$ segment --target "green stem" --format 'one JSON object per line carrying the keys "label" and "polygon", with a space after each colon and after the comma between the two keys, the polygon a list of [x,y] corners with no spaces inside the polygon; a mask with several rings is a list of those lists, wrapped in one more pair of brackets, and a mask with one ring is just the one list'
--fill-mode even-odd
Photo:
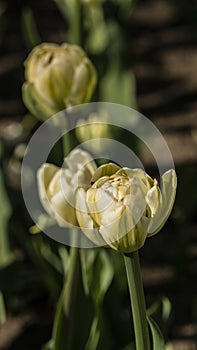
{"label": "green stem", "polygon": [[81,40],[82,16],[81,11],[82,13],[82,1],[80,0],[73,0],[67,3],[70,8],[70,38],[72,43],[77,45],[81,45]]}
{"label": "green stem", "polygon": [[67,156],[68,156],[68,155],[71,151],[73,147],[72,146],[72,140],[69,134],[65,134],[64,136],[63,134],[62,141],[62,146],[63,154],[63,158]]}
{"label": "green stem", "polygon": [[139,259],[138,251],[132,253],[128,256],[124,255],[124,259],[126,268],[128,282],[131,304],[132,311],[134,326],[135,338],[136,346],[136,350],[150,350],[150,343],[148,325],[146,315],[146,308],[143,288],[141,274]]}

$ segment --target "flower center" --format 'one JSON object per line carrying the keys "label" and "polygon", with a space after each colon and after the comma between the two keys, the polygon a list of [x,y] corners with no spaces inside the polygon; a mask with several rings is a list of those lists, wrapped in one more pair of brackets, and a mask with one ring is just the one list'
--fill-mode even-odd
{"label": "flower center", "polygon": [[119,202],[123,200],[127,194],[128,195],[130,192],[130,182],[129,178],[121,176],[112,176],[101,186],[103,190],[107,192],[113,199]]}

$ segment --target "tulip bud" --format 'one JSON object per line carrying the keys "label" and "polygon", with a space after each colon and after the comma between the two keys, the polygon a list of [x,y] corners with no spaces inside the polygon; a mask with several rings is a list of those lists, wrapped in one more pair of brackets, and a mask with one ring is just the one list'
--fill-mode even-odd
{"label": "tulip bud", "polygon": [[67,227],[70,225],[77,225],[77,221],[75,213],[75,195],[76,189],[80,186],[86,190],[88,186],[92,176],[96,169],[96,165],[89,154],[83,150],[75,149],[65,159],[65,163],[67,164],[67,168],[60,168],[52,164],[46,163],[38,170],[38,190],[41,203],[48,214],[55,219],[59,226],[63,227]]}
{"label": "tulip bud", "polygon": [[68,107],[79,104],[89,102],[93,93],[96,84],[97,76],[94,66],[80,47],[76,45],[64,44],[60,45],[49,43],[42,43],[34,48],[25,61],[25,75],[26,81],[23,86],[23,99],[26,106],[30,111],[34,115],[39,119],[43,120]]}
{"label": "tulip bud", "polygon": [[92,186],[88,189],[80,188],[77,193],[77,211],[76,213],[78,222],[85,234],[94,242],[100,240],[103,244],[125,253],[129,253],[137,250],[144,245],[146,238],[158,232],[163,226],[171,212],[175,197],[177,181],[175,171],[172,169],[163,174],[162,178],[163,186],[161,191],[156,180],[154,180],[141,169],[137,169],[121,168],[114,164],[107,164],[97,168],[92,178]]}

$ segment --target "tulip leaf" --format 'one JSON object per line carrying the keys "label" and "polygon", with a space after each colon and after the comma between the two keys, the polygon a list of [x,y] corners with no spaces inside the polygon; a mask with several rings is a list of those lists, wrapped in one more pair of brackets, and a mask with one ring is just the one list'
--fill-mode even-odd
{"label": "tulip leaf", "polygon": [[29,8],[25,8],[27,9],[23,10],[22,17],[22,25],[23,29],[22,34],[23,32],[25,42],[28,49],[31,50],[32,48],[40,43],[41,43],[41,39],[38,30],[33,13],[31,9]]}
{"label": "tulip leaf", "polygon": [[53,350],[71,350],[73,349],[84,350],[89,334],[94,316],[94,310],[91,298],[85,294],[82,281],[82,277],[80,260],[78,248],[72,248],[71,251],[68,274],[61,294],[58,303],[54,322],[52,338]]}
{"label": "tulip leaf", "polygon": [[81,252],[81,256],[84,288],[86,289],[86,292],[92,295],[95,307],[95,315],[90,332],[88,340],[86,345],[85,350],[94,350],[98,349],[98,345],[101,339],[100,337],[102,333],[102,339],[105,343],[104,335],[105,329],[103,326],[103,319],[101,309],[101,305],[103,301],[105,295],[112,281],[113,276],[114,272],[108,253],[105,249],[93,250],[87,250],[82,249]]}
{"label": "tulip leaf", "polygon": [[168,325],[171,313],[171,304],[169,299],[165,297],[160,300],[152,304],[150,308],[147,311],[148,316],[150,316],[154,318],[154,320],[158,321],[161,329],[164,334],[166,330]]}
{"label": "tulip leaf", "polygon": [[88,29],[88,34],[86,42],[86,44],[88,51],[92,54],[99,54],[106,50],[107,46],[109,42],[109,38],[108,27],[105,22],[104,16],[103,9],[101,4],[97,4],[97,6],[87,6],[87,8],[85,12],[87,25]]}
{"label": "tulip leaf", "polygon": [[155,350],[165,350],[165,344],[164,339],[159,327],[155,321],[150,317],[148,317],[148,321],[152,335],[152,339],[153,345],[152,349]]}
{"label": "tulip leaf", "polygon": [[4,324],[6,320],[6,311],[4,303],[3,296],[2,292],[0,290],[0,326]]}
{"label": "tulip leaf", "polygon": [[100,337],[101,330],[100,332],[99,316],[98,313],[97,313],[94,318],[90,332],[89,338],[87,344],[86,342],[85,350],[97,350],[98,345]]}
{"label": "tulip leaf", "polygon": [[0,204],[0,267],[4,266],[10,263],[13,259],[13,257],[10,248],[8,234],[8,221],[10,217],[11,211],[11,207],[4,186],[3,179],[3,175],[1,169],[0,170],[0,199],[1,197]]}
{"label": "tulip leaf", "polygon": [[92,251],[84,250],[81,251],[82,266],[84,287],[86,291],[88,291],[92,294],[95,304],[98,305],[102,302],[105,295],[112,281],[113,276],[114,272],[110,258],[106,250],[105,249],[101,249],[97,251],[96,250]]}
{"label": "tulip leaf", "polygon": [[112,102],[121,104],[126,105],[130,107],[135,108],[136,104],[136,98],[135,100],[136,92],[134,73],[130,70],[126,70],[121,67],[118,57],[110,62],[107,72],[100,82],[99,92],[100,96],[100,101],[105,102]]}
{"label": "tulip leaf", "polygon": [[95,263],[92,284],[92,291],[94,299],[97,304],[99,304],[102,302],[105,295],[112,281],[113,275],[114,273],[111,261],[110,260],[108,253],[103,249],[101,249]]}

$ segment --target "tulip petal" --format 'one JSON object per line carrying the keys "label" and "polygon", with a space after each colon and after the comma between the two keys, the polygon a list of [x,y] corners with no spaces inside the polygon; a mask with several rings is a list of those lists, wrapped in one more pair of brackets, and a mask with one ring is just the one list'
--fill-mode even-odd
{"label": "tulip petal", "polygon": [[67,165],[71,172],[75,173],[77,171],[85,166],[89,169],[89,171],[93,174],[94,172],[97,168],[96,164],[93,159],[89,153],[81,149],[74,149],[74,150],[70,152],[68,156],[64,159],[64,161]]}
{"label": "tulip petal", "polygon": [[97,168],[92,177],[91,182],[95,183],[98,180],[102,177],[106,176],[110,176],[114,174],[120,169],[121,169],[120,167],[113,163],[107,163],[109,164],[104,164]]}
{"label": "tulip petal", "polygon": [[77,221],[75,215],[75,210],[65,199],[64,193],[62,192],[58,192],[51,198],[50,202],[53,209],[53,215],[60,227],[67,227],[71,225],[77,225]]}
{"label": "tulip petal", "polygon": [[65,53],[70,59],[70,60],[74,66],[75,67],[76,67],[80,64],[82,59],[86,56],[84,51],[80,46],[76,45],[71,45],[67,43],[63,43],[60,47],[60,48],[62,52],[62,48],[64,49]]}
{"label": "tulip petal", "polygon": [[145,198],[148,205],[151,211],[151,217],[153,218],[155,215],[158,209],[162,207],[162,197],[161,192],[157,184],[155,184],[147,193],[146,198]]}
{"label": "tulip petal", "polygon": [[128,207],[130,211],[130,215],[132,215],[134,225],[136,225],[141,219],[144,215],[146,208],[146,202],[143,197],[135,195],[130,195]]}
{"label": "tulip petal", "polygon": [[154,216],[151,220],[148,229],[148,235],[149,237],[157,233],[163,227],[169,216],[171,212],[174,203],[176,192],[177,183],[177,179],[176,174],[174,169],[171,169],[163,174],[162,179],[162,189],[161,198],[159,198],[159,203],[156,211]]}
{"label": "tulip petal", "polygon": [[53,211],[51,208],[48,196],[47,197],[47,193],[48,187],[54,175],[58,172],[59,168],[52,164],[45,163],[39,169],[37,173],[38,189],[39,196],[42,204],[44,208],[49,215],[52,215]]}
{"label": "tulip petal", "polygon": [[81,64],[77,67],[76,68],[72,86],[71,91],[69,95],[65,100],[65,102],[68,107],[82,103],[85,103],[89,101],[91,97],[94,90],[95,84],[96,86],[97,76],[96,71],[94,67],[88,58],[84,58]]}
{"label": "tulip petal", "polygon": [[22,93],[23,101],[25,105],[34,116],[38,119],[42,121],[45,120],[53,115],[59,111],[59,109],[55,107],[57,106],[52,105],[44,100],[40,94],[36,91],[34,83],[29,83],[27,82],[23,84],[22,89]]}
{"label": "tulip petal", "polygon": [[99,232],[98,228],[95,224],[93,220],[88,212],[86,204],[86,193],[84,189],[83,188],[79,188],[76,195],[76,216],[79,224],[82,230],[87,237],[94,243],[99,246],[101,246],[106,245],[106,244]]}
{"label": "tulip petal", "polygon": [[[132,252],[142,247],[146,238],[147,226],[145,231],[145,225],[141,221],[136,225],[134,221],[130,211],[128,207],[124,209],[120,207],[114,212],[114,216],[111,215],[108,221],[108,225],[104,224],[100,227],[100,232],[106,243],[114,249],[124,252]],[[145,219],[146,222],[146,218]]]}

